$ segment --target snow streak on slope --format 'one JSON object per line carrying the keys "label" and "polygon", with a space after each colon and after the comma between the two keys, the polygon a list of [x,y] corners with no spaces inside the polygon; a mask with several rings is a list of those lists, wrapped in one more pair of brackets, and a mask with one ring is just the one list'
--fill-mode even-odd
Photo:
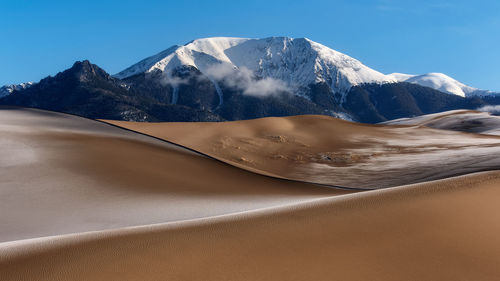
{"label": "snow streak on slope", "polygon": [[388,75],[400,82],[405,82],[417,84],[423,86],[432,88],[440,91],[445,93],[457,95],[463,97],[478,95],[484,95],[493,94],[492,92],[471,87],[464,84],[442,73],[429,73],[421,75],[413,75],[398,73],[395,73]]}
{"label": "snow streak on slope", "polygon": [[259,39],[216,37],[195,40],[183,46],[174,46],[158,54],[148,58],[126,69],[115,76],[121,79],[141,73],[148,73],[158,70],[164,72],[171,71],[181,66],[194,66],[204,74],[210,77],[213,66],[223,65],[235,72],[242,71],[250,71],[258,78],[269,78],[281,81],[296,91],[305,88],[314,83],[324,82],[329,84],[333,92],[346,93],[352,86],[364,83],[373,83],[396,82],[397,80],[367,67],[357,60],[306,38],[270,37],[272,38]]}

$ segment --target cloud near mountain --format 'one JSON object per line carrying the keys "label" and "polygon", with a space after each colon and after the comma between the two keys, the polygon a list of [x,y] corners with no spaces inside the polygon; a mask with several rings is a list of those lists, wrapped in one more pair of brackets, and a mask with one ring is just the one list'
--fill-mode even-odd
{"label": "cloud near mountain", "polygon": [[242,91],[243,94],[251,96],[265,96],[292,91],[284,81],[270,77],[266,77],[259,80],[250,69],[243,67],[235,69],[232,65],[222,63],[220,64],[215,64],[208,67],[205,73],[210,79],[217,81],[221,81],[230,87],[236,88]]}
{"label": "cloud near mountain", "polygon": [[494,114],[500,114],[500,105],[486,105],[488,106],[484,106],[477,109],[479,111],[488,112]]}

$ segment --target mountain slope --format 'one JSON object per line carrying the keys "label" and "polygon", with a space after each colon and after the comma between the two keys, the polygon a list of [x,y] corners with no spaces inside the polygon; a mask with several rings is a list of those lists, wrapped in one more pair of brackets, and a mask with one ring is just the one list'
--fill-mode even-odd
{"label": "mountain slope", "polygon": [[355,116],[355,120],[367,123],[375,123],[399,118],[419,116],[420,115],[456,109],[475,109],[489,103],[498,103],[499,99],[492,99],[486,100],[486,98],[476,96],[465,98],[455,95],[446,94],[431,88],[422,86],[415,84],[403,82],[404,83],[376,84],[367,84],[353,87],[349,93],[343,106],[347,110],[350,116]]}

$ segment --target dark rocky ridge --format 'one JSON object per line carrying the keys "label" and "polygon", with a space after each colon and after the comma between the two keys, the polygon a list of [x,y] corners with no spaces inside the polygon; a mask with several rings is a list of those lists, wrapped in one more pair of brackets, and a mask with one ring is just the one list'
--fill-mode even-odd
{"label": "dark rocky ridge", "polygon": [[69,113],[91,118],[138,121],[222,121],[220,117],[210,112],[179,105],[172,105],[158,96],[152,96],[151,92],[142,90],[138,87],[133,87],[128,83],[112,77],[102,69],[88,61],[77,62],[69,69],[59,73],[55,76],[44,78],[38,83],[23,91],[16,91],[0,100],[0,104],[30,107]]}

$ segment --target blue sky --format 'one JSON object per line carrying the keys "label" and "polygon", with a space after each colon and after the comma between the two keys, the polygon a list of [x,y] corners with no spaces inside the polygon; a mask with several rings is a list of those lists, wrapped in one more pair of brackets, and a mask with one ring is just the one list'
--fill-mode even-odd
{"label": "blue sky", "polygon": [[36,81],[48,75],[52,75],[69,67],[77,60],[88,59],[113,74],[144,58],[176,44],[183,44],[195,38],[218,36],[253,37],[257,38],[275,36],[306,37],[361,60],[366,65],[384,73],[399,72],[414,74],[433,72],[443,72],[469,85],[480,88],[500,91],[500,1],[425,0],[415,1],[396,0],[324,1],[263,1],[259,0],[247,1],[179,1],[105,1],[49,1],[0,0],[0,84]]}

